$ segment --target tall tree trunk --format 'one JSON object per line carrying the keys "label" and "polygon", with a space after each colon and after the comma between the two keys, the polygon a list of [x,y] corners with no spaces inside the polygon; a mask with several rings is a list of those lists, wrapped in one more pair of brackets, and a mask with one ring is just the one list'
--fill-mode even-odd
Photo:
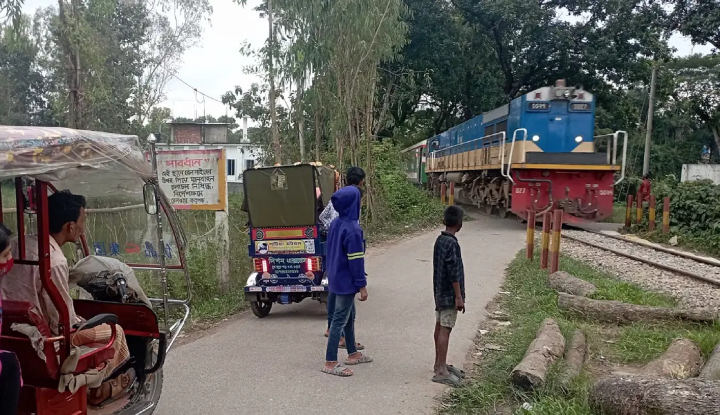
{"label": "tall tree trunk", "polygon": [[[297,85],[296,108],[296,112],[298,131],[298,135],[300,150],[300,161],[303,162],[305,161],[304,123],[303,102],[303,83],[298,79]],[[320,161],[317,158],[316,161]]]}
{"label": "tall tree trunk", "polygon": [[279,138],[279,134],[276,117],[275,94],[274,62],[275,37],[273,23],[273,11],[272,0],[268,0],[269,41],[269,57],[268,61],[270,90],[269,93],[271,120],[271,131],[273,147],[275,155],[275,164],[282,164],[282,151]]}
{"label": "tall tree trunk", "polygon": [[80,57],[79,47],[72,41],[73,37],[70,32],[76,31],[79,20],[78,0],[71,0],[72,26],[68,21],[68,17],[65,8],[65,0],[58,0],[60,24],[59,40],[62,46],[67,62],[67,67],[66,78],[67,82],[69,99],[68,118],[68,126],[71,128],[82,128],[81,87],[81,80]]}
{"label": "tall tree trunk", "polygon": [[[316,103],[314,112],[315,142],[315,157],[316,161],[320,160],[321,136],[321,132],[320,119],[321,121],[320,112],[320,107],[319,105],[320,99],[316,97]],[[315,91],[315,95],[318,96],[318,91]]]}

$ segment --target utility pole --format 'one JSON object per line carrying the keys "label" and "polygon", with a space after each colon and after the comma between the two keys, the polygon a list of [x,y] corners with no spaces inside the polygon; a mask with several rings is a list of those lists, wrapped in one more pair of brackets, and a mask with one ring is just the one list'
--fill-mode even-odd
{"label": "utility pole", "polygon": [[644,152],[643,175],[648,174],[649,172],[651,142],[653,126],[654,105],[656,78],[656,67],[653,62],[650,90],[649,105],[647,123],[647,127]]}

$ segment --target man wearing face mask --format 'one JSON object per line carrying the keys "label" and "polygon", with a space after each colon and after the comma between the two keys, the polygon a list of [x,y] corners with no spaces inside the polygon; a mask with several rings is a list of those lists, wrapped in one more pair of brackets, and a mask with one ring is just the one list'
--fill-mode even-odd
{"label": "man wearing face mask", "polygon": [[[68,191],[60,191],[48,197],[48,207],[49,217],[51,278],[68,308],[71,326],[76,327],[83,321],[75,313],[69,286],[69,266],[61,248],[64,244],[74,244],[84,232],[86,215],[85,209],[86,201],[83,196],[73,194]],[[3,281],[2,290],[2,298],[8,300],[22,301],[31,303],[41,311],[54,335],[59,335],[59,312],[54,306],[48,294],[42,287],[38,267],[25,265],[15,265]],[[122,327],[116,325],[117,336],[113,347],[116,353],[102,370],[103,383],[98,387],[88,391],[88,403],[96,405],[122,394],[136,380],[133,368],[116,377],[112,376],[128,361],[130,355]],[[72,344],[77,347],[95,343],[107,343],[111,337],[111,329],[109,325],[104,324],[93,328],[79,331],[72,336]],[[38,241],[37,236],[25,236],[25,259],[38,260]],[[19,258],[17,238],[13,238],[12,245],[12,257]]]}

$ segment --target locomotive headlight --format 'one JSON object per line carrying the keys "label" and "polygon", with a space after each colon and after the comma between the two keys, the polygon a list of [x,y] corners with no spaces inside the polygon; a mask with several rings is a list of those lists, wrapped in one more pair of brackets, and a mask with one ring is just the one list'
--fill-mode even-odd
{"label": "locomotive headlight", "polygon": [[576,136],[575,139],[576,143],[579,143],[583,141],[583,137],[581,136]]}
{"label": "locomotive headlight", "polygon": [[532,141],[535,142],[539,141],[540,137],[539,135],[535,135],[532,137]]}
{"label": "locomotive headlight", "polygon": [[571,95],[571,91],[568,89],[569,90],[565,90],[563,96],[567,99],[569,99]]}

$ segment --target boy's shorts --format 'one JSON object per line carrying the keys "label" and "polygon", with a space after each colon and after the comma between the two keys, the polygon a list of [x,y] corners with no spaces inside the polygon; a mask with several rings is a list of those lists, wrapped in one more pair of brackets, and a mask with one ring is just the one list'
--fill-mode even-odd
{"label": "boy's shorts", "polygon": [[445,310],[436,311],[436,322],[440,324],[441,327],[449,328],[453,328],[456,322],[457,316],[457,310],[453,309],[443,309]]}

